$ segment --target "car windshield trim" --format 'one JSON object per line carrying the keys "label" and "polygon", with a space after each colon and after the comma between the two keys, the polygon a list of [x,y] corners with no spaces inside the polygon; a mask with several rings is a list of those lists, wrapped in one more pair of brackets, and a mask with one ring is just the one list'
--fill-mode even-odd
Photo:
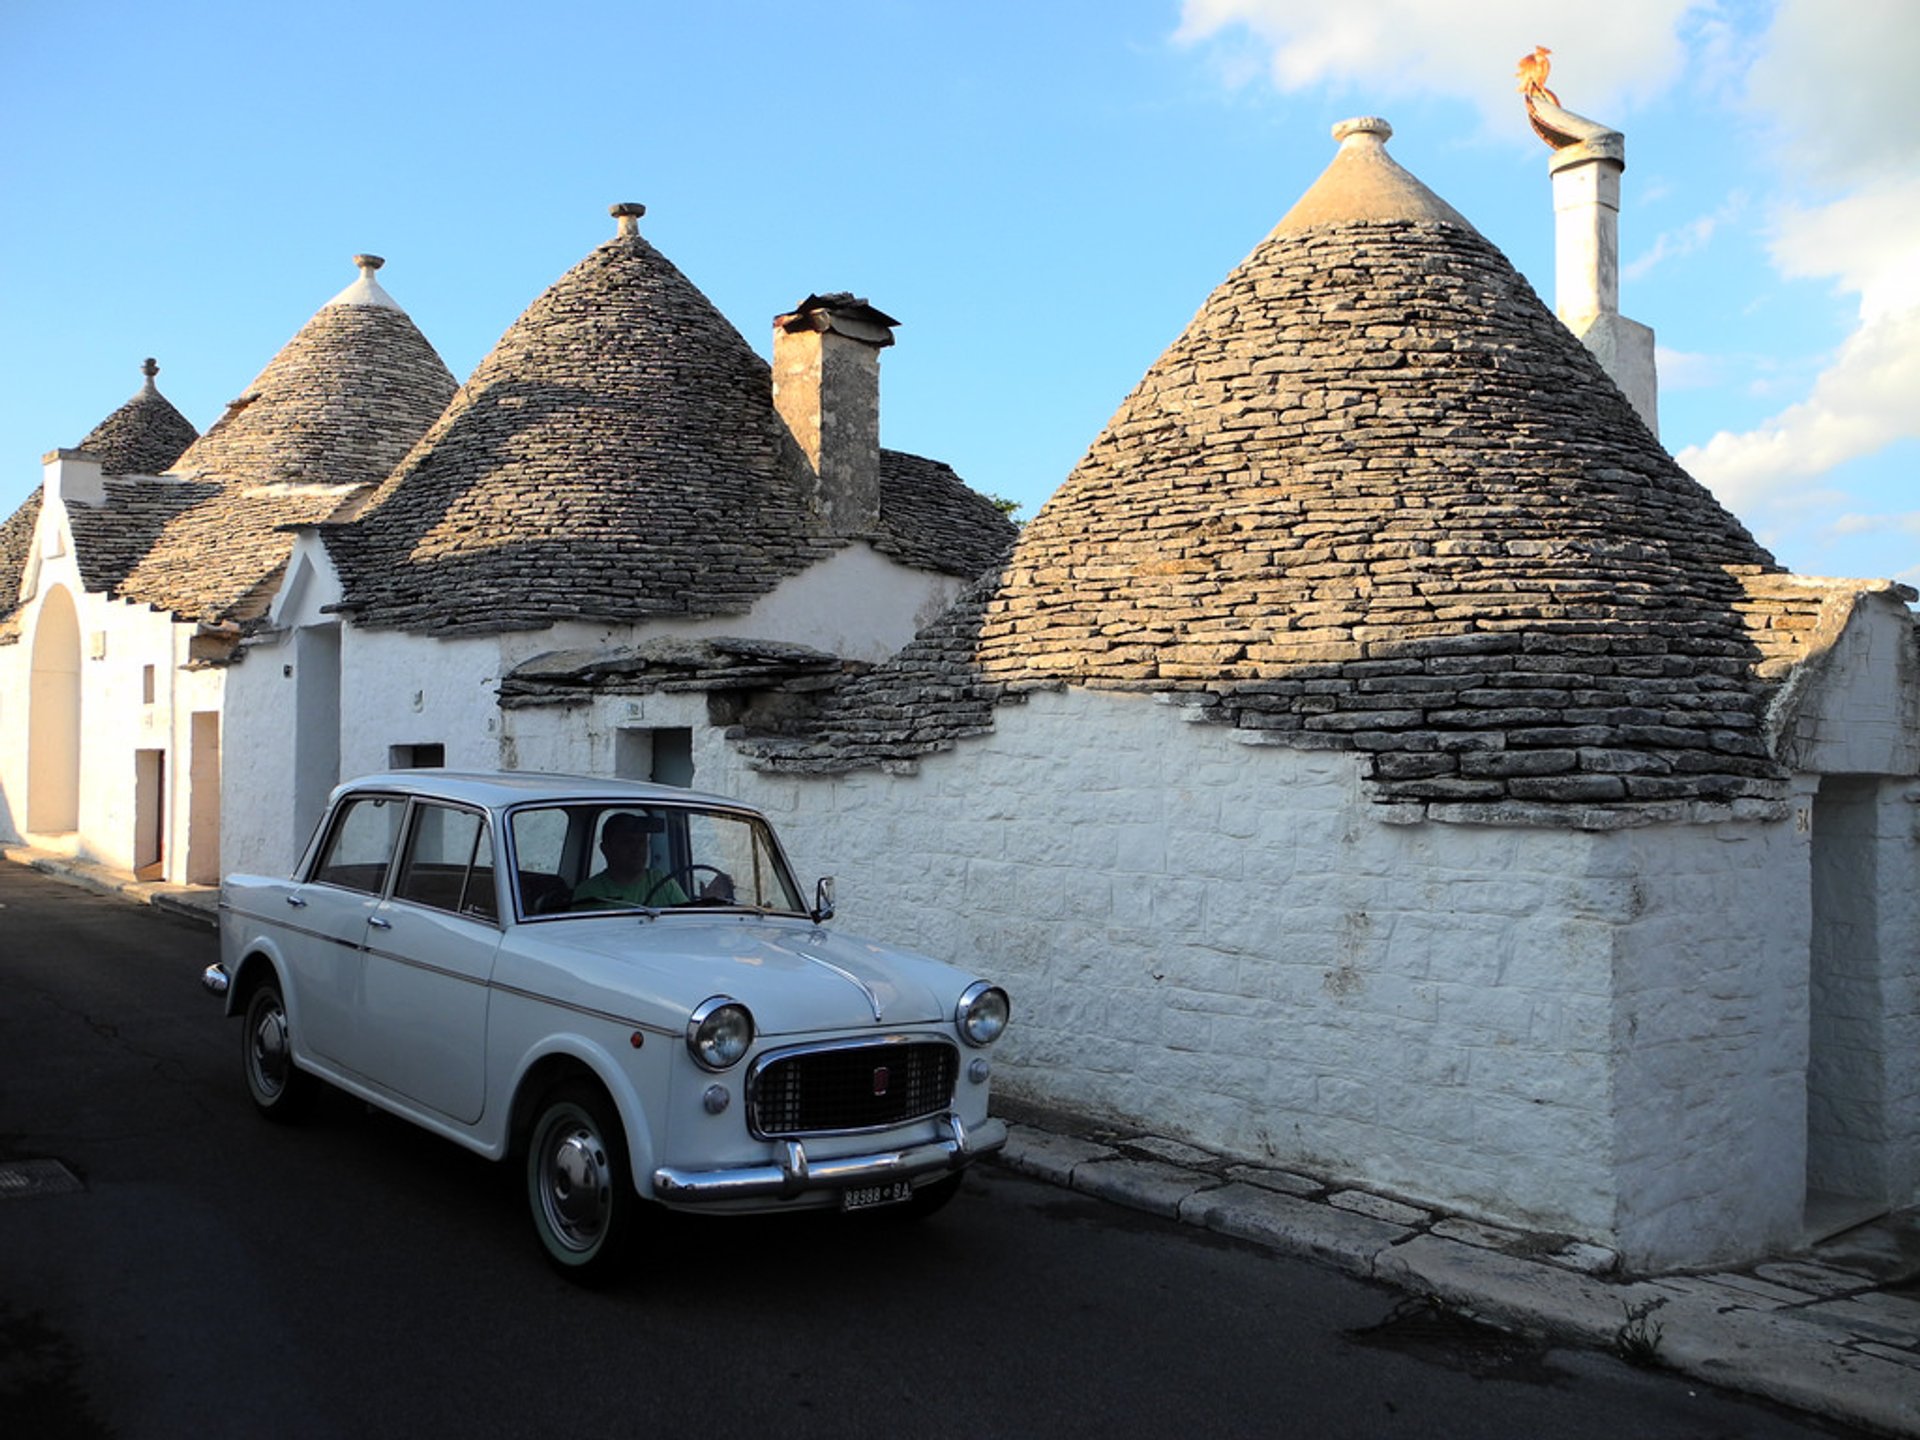
{"label": "car windshield trim", "polygon": [[[501,809],[499,830],[516,916],[521,922],[625,916],[652,919],[669,914],[737,914],[805,917],[810,913],[771,820],[751,807],[649,795],[587,792],[525,800]],[[670,887],[678,898],[659,904],[655,893]]]}

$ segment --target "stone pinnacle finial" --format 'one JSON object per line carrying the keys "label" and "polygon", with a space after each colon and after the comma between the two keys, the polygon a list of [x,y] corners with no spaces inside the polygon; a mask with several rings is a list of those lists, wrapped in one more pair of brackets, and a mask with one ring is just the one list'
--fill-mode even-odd
{"label": "stone pinnacle finial", "polygon": [[383,257],[370,254],[357,254],[353,257],[353,262],[361,271],[364,276],[371,280],[375,274],[385,263]]}
{"label": "stone pinnacle finial", "polygon": [[152,357],[148,357],[143,361],[142,372],[145,377],[144,388],[149,391],[155,390],[155,379],[158,369],[156,360]]}
{"label": "stone pinnacle finial", "polygon": [[1361,116],[1347,119],[1337,123],[1332,127],[1331,133],[1333,138],[1344,145],[1350,140],[1381,145],[1393,135],[1393,127],[1384,118],[1373,116]]}
{"label": "stone pinnacle finial", "polygon": [[633,237],[639,234],[638,221],[646,212],[645,205],[634,202],[623,202],[609,207],[609,213],[617,219],[618,226],[617,237]]}

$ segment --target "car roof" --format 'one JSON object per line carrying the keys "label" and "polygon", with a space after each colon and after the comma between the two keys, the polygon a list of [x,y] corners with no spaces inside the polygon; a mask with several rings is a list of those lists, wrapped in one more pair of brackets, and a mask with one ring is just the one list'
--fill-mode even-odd
{"label": "car roof", "polygon": [[433,768],[414,768],[363,775],[342,783],[334,794],[369,790],[390,791],[469,803],[491,809],[539,801],[689,804],[718,805],[749,810],[756,808],[728,797],[672,786],[624,779],[542,772],[462,771]]}

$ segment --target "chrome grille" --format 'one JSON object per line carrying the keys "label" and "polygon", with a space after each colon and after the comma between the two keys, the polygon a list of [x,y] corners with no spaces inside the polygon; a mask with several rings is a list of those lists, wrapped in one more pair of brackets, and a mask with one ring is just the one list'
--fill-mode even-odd
{"label": "chrome grille", "polygon": [[754,1134],[767,1138],[885,1129],[947,1110],[958,1073],[958,1052],[952,1044],[936,1041],[867,1043],[772,1052],[756,1062],[748,1078],[749,1125]]}

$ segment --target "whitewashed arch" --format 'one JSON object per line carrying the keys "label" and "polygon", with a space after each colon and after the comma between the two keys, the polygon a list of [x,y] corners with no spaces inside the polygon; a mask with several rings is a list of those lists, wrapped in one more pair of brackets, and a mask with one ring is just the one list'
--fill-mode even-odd
{"label": "whitewashed arch", "polygon": [[28,747],[27,830],[53,834],[78,829],[81,746],[81,649],[77,611],[71,595],[64,585],[50,587],[41,603],[34,631],[31,668]]}

